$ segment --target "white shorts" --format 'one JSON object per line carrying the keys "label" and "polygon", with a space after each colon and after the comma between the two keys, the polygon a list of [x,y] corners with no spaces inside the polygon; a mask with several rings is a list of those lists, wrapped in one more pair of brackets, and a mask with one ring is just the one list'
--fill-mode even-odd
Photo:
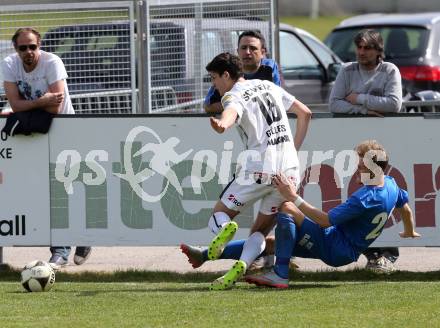
{"label": "white shorts", "polygon": [[[247,173],[247,176],[252,177],[253,175],[255,182],[246,184],[240,183],[240,179],[234,177],[234,179],[228,184],[220,195],[220,199],[225,206],[230,209],[235,211],[242,212],[247,207],[252,205],[256,202],[261,199],[260,209],[259,210],[262,214],[269,215],[277,213],[279,207],[285,200],[284,198],[272,184],[272,175],[265,174],[260,172]],[[300,181],[298,168],[288,170],[286,176],[294,182],[298,186]]]}

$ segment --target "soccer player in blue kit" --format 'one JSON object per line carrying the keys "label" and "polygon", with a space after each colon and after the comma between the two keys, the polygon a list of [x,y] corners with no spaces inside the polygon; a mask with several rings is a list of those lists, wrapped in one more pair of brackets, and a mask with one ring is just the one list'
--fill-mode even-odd
{"label": "soccer player in blue kit", "polygon": [[289,261],[292,256],[320,259],[327,264],[335,267],[345,265],[356,261],[362,252],[380,235],[389,216],[395,208],[400,212],[403,221],[404,231],[398,234],[403,238],[413,238],[421,236],[414,230],[414,223],[412,211],[408,203],[408,193],[404,190],[399,188],[393,178],[384,174],[384,170],[388,164],[388,157],[383,146],[374,140],[368,140],[359,144],[355,149],[359,157],[357,174],[359,181],[363,186],[350,196],[346,202],[332,209],[327,213],[320,210],[305,201],[296,193],[296,189],[291,182],[279,175],[274,178],[274,183],[282,195],[289,201],[282,205],[277,216],[277,226],[275,230],[275,248],[276,262],[274,268],[270,271],[260,275],[249,275],[245,277],[246,282],[278,288],[288,288]]}

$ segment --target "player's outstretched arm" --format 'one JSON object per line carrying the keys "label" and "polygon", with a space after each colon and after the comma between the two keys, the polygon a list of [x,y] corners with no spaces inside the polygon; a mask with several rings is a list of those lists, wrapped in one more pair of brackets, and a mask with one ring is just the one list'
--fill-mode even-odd
{"label": "player's outstretched arm", "polygon": [[210,120],[211,126],[215,131],[219,133],[223,133],[223,132],[234,124],[236,120],[238,115],[236,111],[232,108],[226,108],[222,113],[220,119],[218,119],[214,117],[210,117]]}
{"label": "player's outstretched arm", "polygon": [[327,213],[316,208],[301,198],[296,192],[296,186],[288,179],[283,175],[278,175],[274,177],[273,182],[274,184],[285,199],[295,204],[303,214],[318,224],[323,228],[331,226],[329,219],[328,213]]}
{"label": "player's outstretched arm", "polygon": [[204,104],[203,107],[206,113],[209,114],[218,114],[222,112],[223,110],[223,108],[221,102],[215,102],[217,103],[208,104]]}
{"label": "player's outstretched arm", "polygon": [[403,223],[404,227],[404,231],[399,233],[400,237],[405,238],[413,238],[420,237],[420,234],[415,231],[415,229],[413,215],[412,211],[407,202],[402,208],[397,208],[402,218]]}
{"label": "player's outstretched arm", "polygon": [[292,112],[296,114],[297,118],[296,130],[294,140],[295,150],[299,150],[304,140],[307,133],[309,123],[312,117],[312,113],[310,109],[303,103],[296,99],[291,107],[288,112]]}

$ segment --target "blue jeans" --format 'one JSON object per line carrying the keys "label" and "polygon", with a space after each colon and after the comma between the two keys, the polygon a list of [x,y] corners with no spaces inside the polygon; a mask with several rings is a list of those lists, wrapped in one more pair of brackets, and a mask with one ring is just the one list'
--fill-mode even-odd
{"label": "blue jeans", "polygon": [[55,247],[50,247],[50,252],[51,250],[52,255],[56,255],[55,254],[60,256],[67,261],[71,251],[71,247],[69,246],[53,246]]}

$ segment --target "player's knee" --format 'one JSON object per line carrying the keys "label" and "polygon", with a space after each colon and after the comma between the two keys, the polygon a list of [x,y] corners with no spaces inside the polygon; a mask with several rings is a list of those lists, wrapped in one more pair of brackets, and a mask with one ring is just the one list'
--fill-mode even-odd
{"label": "player's knee", "polygon": [[210,218],[208,224],[209,229],[215,234],[217,234],[223,226],[227,223],[231,221],[230,217],[225,213],[223,212],[215,212]]}
{"label": "player's knee", "polygon": [[290,215],[294,217],[298,216],[301,212],[293,203],[289,202],[285,202],[280,206],[279,211],[280,212],[285,213]]}

